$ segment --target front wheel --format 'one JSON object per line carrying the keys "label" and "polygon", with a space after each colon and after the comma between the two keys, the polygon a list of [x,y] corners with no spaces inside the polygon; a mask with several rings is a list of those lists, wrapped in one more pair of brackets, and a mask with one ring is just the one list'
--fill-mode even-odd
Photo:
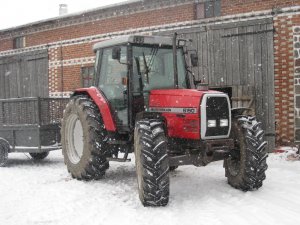
{"label": "front wheel", "polygon": [[257,189],[261,187],[266,177],[265,172],[267,168],[266,157],[267,159],[266,145],[267,143],[263,140],[264,132],[260,126],[262,124],[256,121],[255,117],[242,116],[237,118],[233,119],[232,130],[231,136],[234,140],[235,144],[235,148],[227,159],[225,159],[224,164],[227,179],[229,184],[235,188],[240,189],[244,191],[249,191]]}
{"label": "front wheel", "polygon": [[144,119],[136,123],[134,135],[134,145],[138,186],[139,196],[141,201],[144,206],[163,206],[167,205],[169,198],[169,164],[167,152],[167,141],[163,127],[163,123],[158,120],[149,119]]}

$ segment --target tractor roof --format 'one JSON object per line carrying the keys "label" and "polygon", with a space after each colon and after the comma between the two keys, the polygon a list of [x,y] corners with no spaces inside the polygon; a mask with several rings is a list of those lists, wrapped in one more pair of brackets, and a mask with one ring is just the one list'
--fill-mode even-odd
{"label": "tractor roof", "polygon": [[93,48],[95,52],[98,49],[109,47],[116,46],[129,43],[138,44],[144,44],[163,45],[172,46],[172,39],[171,37],[161,36],[151,36],[133,35],[125,35],[127,36],[122,36],[110,39],[110,40],[103,41],[95,44]]}

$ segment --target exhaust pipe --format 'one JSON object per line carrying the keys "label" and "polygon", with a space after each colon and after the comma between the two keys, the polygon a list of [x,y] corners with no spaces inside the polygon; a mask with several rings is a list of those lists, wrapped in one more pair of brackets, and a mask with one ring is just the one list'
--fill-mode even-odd
{"label": "exhaust pipe", "polygon": [[177,60],[177,34],[175,31],[173,38],[173,58],[174,74],[174,88],[177,89],[178,89],[179,85],[178,87],[178,75]]}

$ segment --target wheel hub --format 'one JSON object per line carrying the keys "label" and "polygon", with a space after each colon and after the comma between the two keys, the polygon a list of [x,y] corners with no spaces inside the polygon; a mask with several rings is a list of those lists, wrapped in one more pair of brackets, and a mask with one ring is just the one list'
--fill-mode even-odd
{"label": "wheel hub", "polygon": [[68,119],[67,126],[67,132],[66,134],[68,142],[67,143],[68,147],[67,149],[67,153],[71,162],[75,164],[79,163],[83,154],[84,145],[83,130],[82,124],[79,118],[76,114],[72,114]]}

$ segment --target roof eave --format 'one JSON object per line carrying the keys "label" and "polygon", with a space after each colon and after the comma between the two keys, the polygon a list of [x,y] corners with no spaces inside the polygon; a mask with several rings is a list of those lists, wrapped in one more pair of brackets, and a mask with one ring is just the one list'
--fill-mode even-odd
{"label": "roof eave", "polygon": [[[93,50],[95,51],[99,49],[115,46],[121,45],[129,43],[135,44],[133,43],[146,44],[155,45],[172,46],[172,39],[171,37],[163,36],[158,36],[138,35],[125,35],[123,36],[122,36],[114,38],[104,41],[97,43],[93,46]],[[143,41],[141,42],[137,42],[135,38],[136,37],[143,37]]]}

